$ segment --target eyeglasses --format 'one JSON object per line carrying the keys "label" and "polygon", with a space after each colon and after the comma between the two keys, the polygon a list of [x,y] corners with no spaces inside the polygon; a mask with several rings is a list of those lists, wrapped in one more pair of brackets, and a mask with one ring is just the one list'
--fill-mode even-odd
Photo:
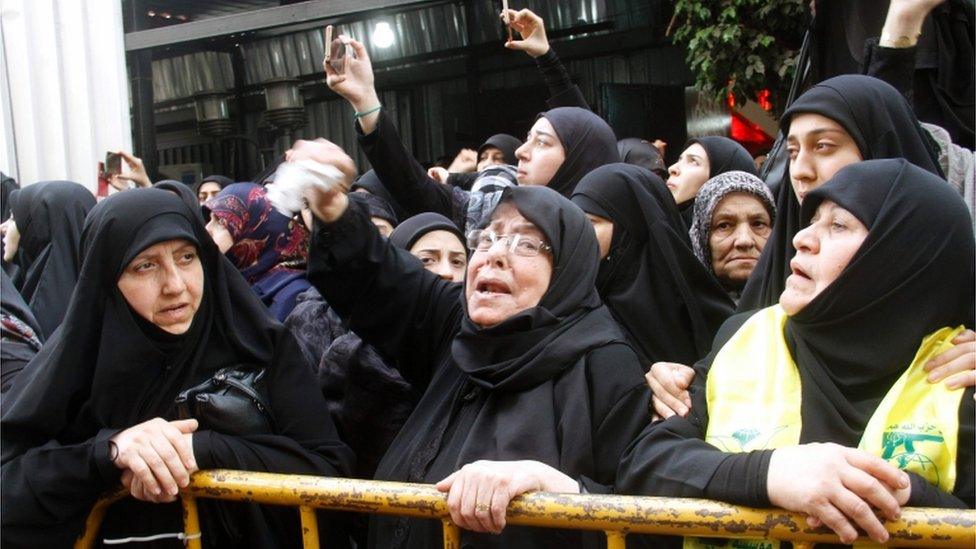
{"label": "eyeglasses", "polygon": [[467,234],[467,245],[470,250],[480,252],[489,251],[497,241],[503,241],[507,242],[507,252],[524,257],[534,257],[545,251],[551,251],[552,247],[541,240],[533,237],[518,234],[512,235],[500,235],[488,230],[473,230]]}

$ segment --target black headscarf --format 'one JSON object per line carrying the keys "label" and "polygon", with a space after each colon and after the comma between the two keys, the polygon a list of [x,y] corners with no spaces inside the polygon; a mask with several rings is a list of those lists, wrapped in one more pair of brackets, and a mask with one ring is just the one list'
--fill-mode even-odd
{"label": "black headscarf", "polygon": [[80,243],[82,230],[86,216],[95,204],[95,196],[81,184],[67,181],[38,182],[11,193],[11,208],[20,236],[19,246],[15,259],[23,276],[17,287],[25,301],[30,305],[40,325],[44,337],[48,338],[63,321],[81,266]]}
{"label": "black headscarf", "polygon": [[667,167],[659,150],[650,143],[645,140],[638,138],[626,138],[618,141],[617,147],[621,162],[640,166],[663,178],[667,178]]}
{"label": "black headscarf", "polygon": [[381,197],[391,206],[398,219],[404,219],[410,215],[407,212],[395,199],[376,174],[374,170],[371,169],[361,175],[352,185],[352,190],[363,189],[374,195]]}
{"label": "black headscarf", "polygon": [[206,183],[210,183],[210,182],[218,184],[221,190],[229,185],[234,183],[234,180],[228,177],[221,175],[210,175],[203,178],[199,183],[195,185],[193,190],[196,192]]}
{"label": "black headscarf", "polygon": [[886,392],[910,364],[923,337],[942,326],[974,325],[974,299],[976,250],[968,211],[958,194],[939,177],[904,160],[887,159],[856,163],[841,170],[829,181],[806,196],[799,220],[806,226],[820,204],[829,199],[850,212],[870,230],[865,240],[836,280],[786,323],[785,334],[802,376],[814,382],[803,384],[802,408],[821,411],[817,414],[803,414],[804,419],[817,416],[817,420],[803,423],[803,440],[837,440],[838,433],[847,445],[856,446],[860,433]]}
{"label": "black headscarf", "polygon": [[[782,134],[788,135],[792,116],[814,112],[838,122],[855,141],[864,160],[891,158],[903,158],[931,173],[943,177],[935,151],[907,101],[895,88],[876,78],[860,75],[843,75],[826,80],[804,92],[786,111],[780,121]],[[787,173],[774,189],[776,199],[777,219],[762,256],[742,293],[738,309],[742,311],[768,306],[777,302],[790,272],[789,263],[795,253],[792,243],[793,238],[800,228],[799,216],[800,206]]]}
{"label": "black headscarf", "polygon": [[508,134],[494,134],[490,137],[478,148],[477,153],[479,157],[486,148],[493,147],[498,149],[502,152],[505,164],[512,165],[516,165],[518,161],[515,155],[516,149],[521,146],[522,142],[517,138]]}
{"label": "black headscarf", "polygon": [[[65,317],[64,325],[44,346],[5,399],[3,416],[4,462],[26,449],[56,438],[63,444],[87,439],[100,429],[129,427],[153,417],[173,418],[173,402],[177,392],[211,377],[214,371],[228,365],[271,364],[276,340],[283,327],[269,319],[263,305],[237,271],[218,250],[193,212],[175,194],[157,189],[137,189],[118,193],[103,200],[92,210],[83,232],[84,261],[76,292]],[[197,246],[204,273],[204,296],[189,331],[176,337],[149,323],[131,309],[116,284],[127,263],[145,248],[171,239],[185,239]]]}
{"label": "black headscarf", "polygon": [[612,129],[604,120],[589,110],[577,107],[559,107],[539,114],[540,118],[544,117],[550,122],[564,149],[565,159],[550,181],[547,186],[555,190],[567,198],[571,196],[576,185],[587,173],[602,165],[619,162],[620,158],[616,145],[617,141]]}
{"label": "black headscarf", "polygon": [[442,215],[432,212],[426,212],[411,217],[399,224],[389,237],[391,243],[400,248],[409,251],[416,242],[425,235],[433,231],[446,231],[455,235],[466,249],[464,237],[454,223]]}
{"label": "black headscarf", "polygon": [[569,367],[588,350],[620,337],[615,326],[601,326],[599,322],[609,319],[609,314],[602,304],[595,288],[598,260],[598,247],[592,227],[583,213],[568,200],[546,187],[512,187],[505,190],[502,201],[510,199],[523,216],[538,227],[552,247],[553,271],[549,287],[537,306],[522,312],[493,327],[480,329],[466,314],[452,347],[452,354],[459,367],[469,375],[474,382],[487,388],[517,391],[531,387]]}
{"label": "black headscarf", "polygon": [[586,212],[609,219],[614,223],[610,255],[600,263],[597,286],[600,295],[648,367],[655,361],[668,361],[691,364],[707,354],[717,330],[734,309],[734,305],[717,280],[696,258],[683,222],[665,183],[657,176],[641,167],[618,163],[598,168],[582,179],[572,201]]}
{"label": "black headscarf", "polygon": [[709,164],[709,178],[730,171],[743,171],[754,175],[758,175],[753,158],[744,147],[733,139],[721,136],[704,136],[688,140],[685,148],[695,143],[701,145],[707,153]]}

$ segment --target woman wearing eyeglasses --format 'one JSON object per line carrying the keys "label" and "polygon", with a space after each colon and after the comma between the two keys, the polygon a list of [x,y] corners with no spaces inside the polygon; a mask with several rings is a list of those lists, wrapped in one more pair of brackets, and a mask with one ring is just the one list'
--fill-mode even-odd
{"label": "woman wearing eyeglasses", "polygon": [[[571,492],[608,490],[623,451],[645,423],[650,395],[643,381],[642,366],[593,288],[598,268],[598,244],[586,215],[556,191],[543,187],[508,188],[484,228],[468,235],[472,251],[463,285],[453,284],[424,269],[420,261],[382,239],[370,223],[366,211],[340,191],[316,191],[306,196],[316,217],[309,266],[309,279],[363,339],[395,359],[405,379],[425,393],[378,466],[377,479],[436,484],[447,496],[454,522],[466,529],[461,544],[471,547],[587,546],[587,533],[505,527],[505,510],[511,497],[532,490]],[[374,516],[370,525],[369,547],[428,547],[442,542],[441,525],[436,521]],[[336,148],[334,165],[353,161]]]}

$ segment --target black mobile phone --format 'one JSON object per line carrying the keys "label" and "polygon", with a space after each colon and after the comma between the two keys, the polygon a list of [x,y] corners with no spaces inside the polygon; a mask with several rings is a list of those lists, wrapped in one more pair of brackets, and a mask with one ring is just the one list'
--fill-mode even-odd
{"label": "black mobile phone", "polygon": [[104,167],[106,176],[116,175],[121,173],[121,155],[110,151],[106,153]]}

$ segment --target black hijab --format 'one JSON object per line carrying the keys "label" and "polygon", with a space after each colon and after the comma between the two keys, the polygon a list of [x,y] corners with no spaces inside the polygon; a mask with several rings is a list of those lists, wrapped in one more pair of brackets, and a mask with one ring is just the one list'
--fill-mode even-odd
{"label": "black hijab", "polygon": [[576,185],[587,173],[602,165],[619,162],[620,158],[616,145],[617,141],[612,129],[604,120],[589,110],[577,107],[559,107],[539,114],[539,118],[545,117],[552,126],[564,149],[565,159],[550,181],[547,186],[555,190],[567,198],[571,196]]}
{"label": "black hijab", "polygon": [[490,136],[478,149],[477,153],[479,157],[486,148],[493,147],[498,149],[502,152],[505,164],[512,165],[516,165],[518,161],[515,155],[516,149],[520,147],[522,143],[518,138],[508,134],[501,133]]}
{"label": "black hijab", "polygon": [[786,323],[785,334],[802,376],[813,383],[804,383],[801,399],[805,409],[822,411],[817,414],[802,413],[804,418],[817,417],[816,421],[803,423],[803,440],[837,440],[820,436],[840,435],[844,444],[855,446],[863,427],[890,387],[910,364],[924,336],[944,326],[974,325],[974,262],[976,250],[968,211],[958,194],[937,176],[900,158],[858,162],[839,171],[832,179],[806,196],[799,219],[806,226],[822,201],[831,200],[854,215],[869,229],[868,235],[840,276]]}
{"label": "black hijab", "polygon": [[414,244],[425,235],[434,231],[446,231],[456,236],[466,250],[466,240],[454,223],[442,215],[432,212],[426,212],[411,217],[399,224],[389,237],[391,243],[399,248],[409,251]]}
{"label": "black hijab", "polygon": [[657,360],[692,364],[707,354],[717,330],[734,309],[734,305],[716,279],[696,258],[683,222],[665,183],[657,176],[641,167],[618,163],[598,168],[582,179],[572,201],[588,213],[609,219],[614,223],[610,255],[600,263],[597,285],[599,293],[635,348],[639,351],[646,367]]}
{"label": "black hijab", "polygon": [[638,138],[625,138],[618,141],[617,147],[621,162],[642,167],[663,178],[667,178],[667,167],[659,150],[650,143],[645,140]]}
{"label": "black hijab", "polygon": [[374,170],[371,169],[361,175],[352,185],[352,190],[363,189],[374,195],[381,197],[389,204],[398,219],[404,219],[409,216],[407,212],[395,199],[376,174]]}
{"label": "black hijab", "polygon": [[[44,346],[3,401],[3,462],[30,448],[56,438],[63,444],[86,440],[103,428],[125,428],[154,417],[173,418],[173,400],[179,391],[211,377],[214,371],[228,365],[271,364],[277,337],[285,329],[268,318],[264,307],[241,276],[219,251],[194,213],[175,194],[157,189],[137,189],[118,193],[103,200],[91,212],[82,235],[84,260],[78,285],[61,328]],[[171,239],[185,239],[197,246],[204,273],[203,297],[190,329],[180,336],[172,335],[143,319],[128,306],[116,283],[128,262],[147,247]]]}
{"label": "black hijab", "polygon": [[[779,122],[783,135],[788,135],[792,118],[799,114],[813,113],[822,115],[839,123],[855,141],[864,160],[892,158],[903,158],[929,172],[942,177],[935,151],[926,132],[922,129],[907,100],[892,86],[875,78],[862,75],[843,75],[826,80],[804,92],[786,111]],[[777,219],[762,256],[742,293],[738,310],[743,311],[764,307],[777,303],[790,270],[789,263],[795,253],[792,241],[800,226],[800,205],[795,195],[788,173],[777,185],[772,185],[776,199]]]}
{"label": "black hijab", "polygon": [[79,249],[82,230],[86,216],[95,204],[95,196],[81,184],[67,181],[38,182],[11,193],[11,208],[20,236],[18,251],[15,260],[19,265],[22,277],[17,287],[23,298],[33,310],[45,338],[49,337],[62,322],[78,277],[81,264]]}
{"label": "black hijab", "polygon": [[720,136],[706,136],[691,139],[686,143],[685,148],[695,143],[701,145],[707,153],[709,164],[709,178],[730,171],[743,171],[754,175],[758,175],[753,158],[743,146],[731,138]]}

